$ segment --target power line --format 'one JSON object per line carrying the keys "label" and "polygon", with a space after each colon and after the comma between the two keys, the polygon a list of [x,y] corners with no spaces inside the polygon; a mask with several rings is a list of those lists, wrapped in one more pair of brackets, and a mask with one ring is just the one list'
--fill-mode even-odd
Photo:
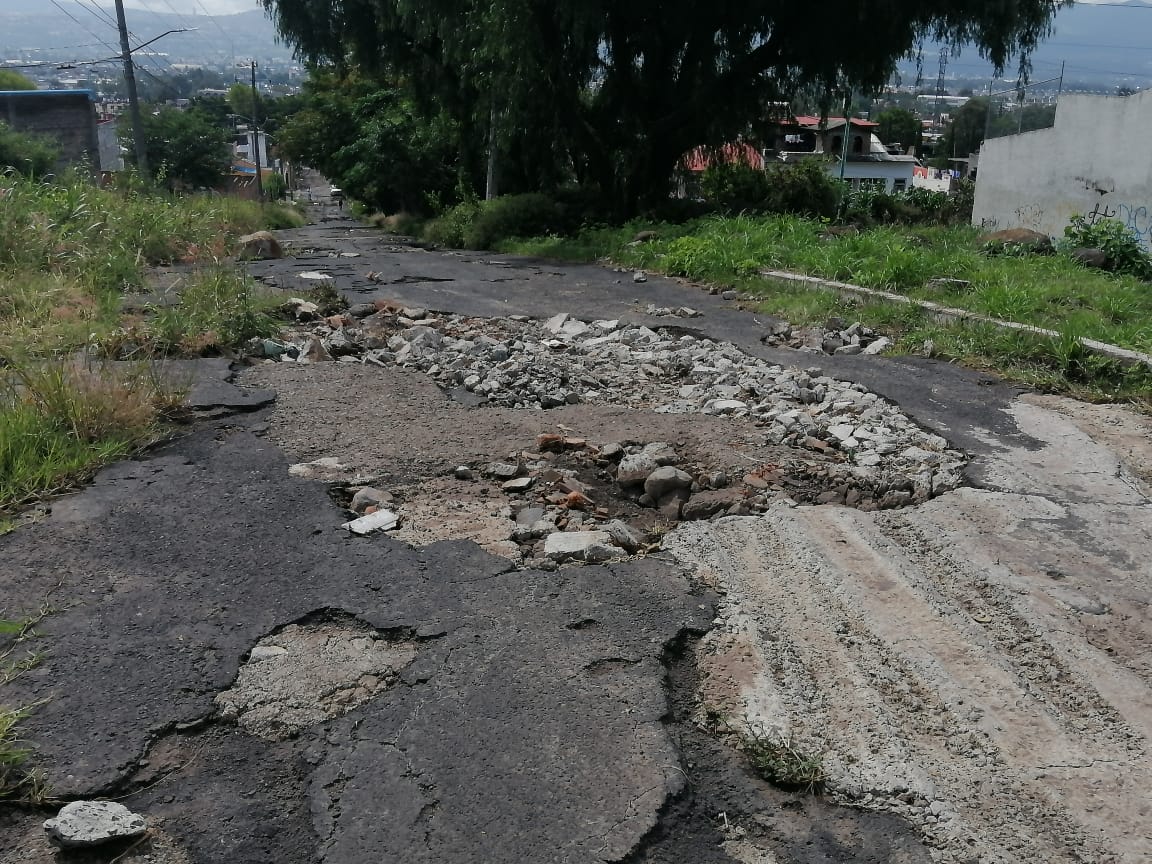
{"label": "power line", "polygon": [[63,13],[75,23],[83,29],[91,36],[99,42],[102,46],[115,53],[117,49],[102,39],[82,22],[73,15],[56,0],[50,0],[53,6]]}

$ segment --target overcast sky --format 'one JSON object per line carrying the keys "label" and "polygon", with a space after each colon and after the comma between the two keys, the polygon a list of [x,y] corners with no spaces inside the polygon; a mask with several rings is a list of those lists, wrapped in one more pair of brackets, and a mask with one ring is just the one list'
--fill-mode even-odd
{"label": "overcast sky", "polygon": [[[227,14],[246,11],[261,8],[259,0],[169,0],[171,7],[181,14],[190,15],[207,13],[212,14]],[[151,8],[160,11],[172,11],[167,4],[153,0],[124,0],[126,7],[142,9]]]}

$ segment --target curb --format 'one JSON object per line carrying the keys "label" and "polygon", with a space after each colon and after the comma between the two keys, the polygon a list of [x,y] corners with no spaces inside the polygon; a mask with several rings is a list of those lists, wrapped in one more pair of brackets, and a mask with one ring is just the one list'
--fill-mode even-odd
{"label": "curb", "polygon": [[[805,285],[814,288],[833,290],[844,296],[864,297],[915,306],[925,310],[937,319],[974,322],[992,325],[1003,329],[1020,331],[1057,339],[1062,338],[1060,333],[1047,329],[1004,320],[965,310],[946,306],[928,301],[917,300],[900,294],[872,289],[857,285],[784,271],[763,270],[758,273],[764,277]],[[1130,367],[1146,367],[1152,370],[1152,355],[1081,337],[1078,342],[1088,351],[1108,358]]]}

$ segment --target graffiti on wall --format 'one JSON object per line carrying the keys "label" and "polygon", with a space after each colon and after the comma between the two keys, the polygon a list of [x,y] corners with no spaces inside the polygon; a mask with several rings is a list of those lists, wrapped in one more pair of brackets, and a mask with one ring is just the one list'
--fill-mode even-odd
{"label": "graffiti on wall", "polygon": [[1091,211],[1084,215],[1089,224],[1094,224],[1101,219],[1114,219],[1125,225],[1136,237],[1140,242],[1146,245],[1152,245],[1152,213],[1147,205],[1138,205],[1127,203],[1117,203],[1113,205],[1097,202]]}
{"label": "graffiti on wall", "polygon": [[1040,229],[1044,216],[1044,209],[1033,203],[1027,203],[1016,208],[1015,213],[1016,219],[1019,225],[1034,229]]}

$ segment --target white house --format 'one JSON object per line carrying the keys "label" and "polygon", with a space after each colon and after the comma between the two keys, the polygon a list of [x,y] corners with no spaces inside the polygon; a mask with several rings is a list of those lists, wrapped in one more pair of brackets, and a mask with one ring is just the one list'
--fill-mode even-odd
{"label": "white house", "polygon": [[981,149],[972,222],[990,229],[1026,226],[1058,237],[1074,216],[1081,215],[1091,221],[1108,218],[1120,220],[1144,245],[1152,247],[1152,159],[1147,154],[1147,142],[1152,140],[1152,89],[1129,96],[1065,95],[1059,100],[1054,127],[987,140]]}

